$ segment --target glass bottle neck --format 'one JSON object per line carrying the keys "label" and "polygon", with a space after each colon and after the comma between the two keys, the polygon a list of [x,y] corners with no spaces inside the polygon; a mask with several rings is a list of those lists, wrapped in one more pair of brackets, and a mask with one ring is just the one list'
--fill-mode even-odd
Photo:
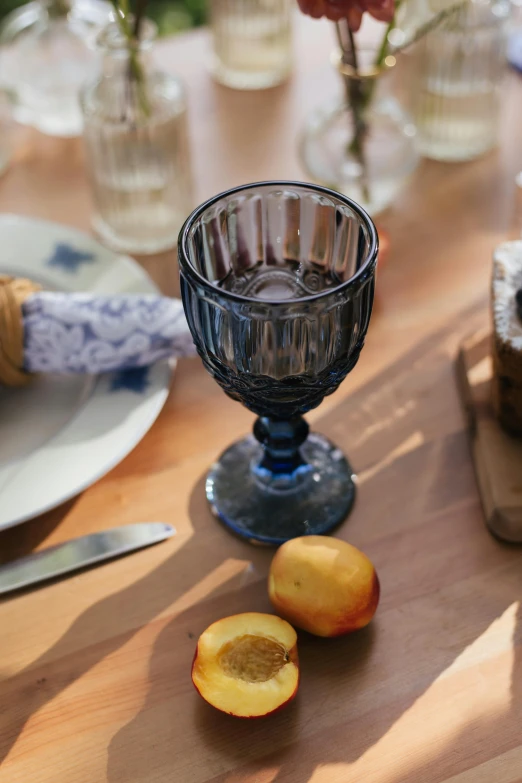
{"label": "glass bottle neck", "polygon": [[[103,71],[105,76],[116,76],[120,74],[128,74],[130,66],[136,70],[136,66],[144,71],[148,70],[151,49],[156,35],[156,26],[148,20],[144,20],[139,42],[132,38],[127,38],[116,23],[112,23],[102,31],[98,39],[98,44],[103,56]],[[132,25],[132,20],[129,20],[129,25]]]}
{"label": "glass bottle neck", "polygon": [[150,50],[138,47],[134,49],[124,47],[120,50],[116,51],[112,49],[103,51],[102,69],[104,76],[116,78],[119,76],[128,76],[131,68],[139,68],[144,77],[148,72],[150,64]]}
{"label": "glass bottle neck", "polygon": [[71,10],[73,0],[40,0],[40,3],[51,18],[63,17],[67,16]]}

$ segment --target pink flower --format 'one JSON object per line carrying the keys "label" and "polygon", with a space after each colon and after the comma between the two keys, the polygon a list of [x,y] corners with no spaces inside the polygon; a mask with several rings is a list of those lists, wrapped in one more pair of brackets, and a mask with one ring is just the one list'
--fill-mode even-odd
{"label": "pink flower", "polygon": [[325,16],[332,21],[338,21],[343,18],[347,19],[351,30],[355,32],[359,29],[362,19],[363,13],[367,12],[378,21],[389,22],[393,19],[395,8],[394,0],[297,0],[302,12],[314,18],[320,18]]}

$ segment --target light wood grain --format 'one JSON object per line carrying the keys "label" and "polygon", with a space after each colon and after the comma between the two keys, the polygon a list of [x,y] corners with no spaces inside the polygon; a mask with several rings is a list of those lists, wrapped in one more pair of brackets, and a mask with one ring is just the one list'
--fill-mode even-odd
{"label": "light wood grain", "polygon": [[[522,782],[522,670],[521,637],[522,551],[499,544],[486,532],[454,377],[454,360],[461,338],[486,324],[491,251],[497,242],[513,232],[514,175],[521,167],[522,85],[511,75],[506,84],[501,148],[476,162],[453,166],[423,162],[406,193],[378,223],[390,234],[391,250],[386,268],[379,274],[377,303],[361,362],[340,390],[309,416],[311,424],[347,450],[359,474],[360,488],[356,509],[337,534],[364,549],[376,564],[382,582],[382,601],[374,623],[361,633],[334,642],[301,635],[302,686],[294,705],[269,720],[242,722],[218,714],[198,699],[188,676],[197,636],[214,619],[237,611],[269,609],[265,584],[271,553],[232,538],[210,517],[202,486],[207,466],[224,447],[251,428],[252,415],[224,396],[196,360],[180,362],[166,407],[151,431],[127,459],[93,487],[59,509],[0,535],[0,556],[4,559],[93,530],[139,520],[160,519],[175,524],[179,535],[165,544],[0,603],[0,715],[1,783],[484,783]],[[197,199],[247,180],[301,176],[294,141],[306,113],[338,87],[327,60],[332,40],[329,26],[303,20],[297,29],[297,71],[288,85],[260,94],[232,92],[213,84],[202,65],[209,48],[206,31],[161,46],[159,56],[164,67],[181,73],[188,84]],[[0,185],[0,209],[55,219],[87,229],[90,209],[80,144],[49,140],[23,130],[17,160]],[[167,292],[177,290],[174,253],[144,262]]]}
{"label": "light wood grain", "polygon": [[457,364],[459,387],[468,418],[472,454],[487,525],[493,534],[510,543],[522,543],[522,439],[511,437],[500,425],[493,410],[492,393],[493,365],[491,351],[491,336],[488,330],[480,332],[464,341],[460,349]]}

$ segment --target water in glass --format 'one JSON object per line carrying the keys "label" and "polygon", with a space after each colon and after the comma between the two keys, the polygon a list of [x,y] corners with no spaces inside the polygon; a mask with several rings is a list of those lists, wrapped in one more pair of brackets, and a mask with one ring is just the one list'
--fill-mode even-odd
{"label": "water in glass", "polygon": [[214,52],[213,71],[216,78],[228,86],[243,89],[250,89],[270,87],[284,80],[288,75],[291,65],[291,31],[292,0],[214,0],[211,4],[211,14]]}
{"label": "water in glass", "polygon": [[415,112],[421,152],[426,156],[437,160],[456,161],[475,158],[493,147],[497,142],[500,97],[499,92],[505,67],[505,46],[506,24],[509,12],[509,2],[505,0],[472,0],[450,17],[447,21],[430,33],[418,46],[416,56],[419,61],[419,83]]}

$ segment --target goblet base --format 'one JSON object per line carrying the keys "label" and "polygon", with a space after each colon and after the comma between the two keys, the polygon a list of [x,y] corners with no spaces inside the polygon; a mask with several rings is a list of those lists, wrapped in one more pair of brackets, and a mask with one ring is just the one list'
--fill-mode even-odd
{"label": "goblet base", "polygon": [[290,539],[303,535],[326,534],[340,524],[349,514],[355,499],[355,487],[352,468],[340,450],[323,436],[311,433],[299,450],[306,464],[287,475],[271,474],[260,466],[264,451],[259,442],[252,435],[235,443],[224,452],[208,473],[206,484],[206,494],[213,513],[233,532],[253,543],[279,545]]}

